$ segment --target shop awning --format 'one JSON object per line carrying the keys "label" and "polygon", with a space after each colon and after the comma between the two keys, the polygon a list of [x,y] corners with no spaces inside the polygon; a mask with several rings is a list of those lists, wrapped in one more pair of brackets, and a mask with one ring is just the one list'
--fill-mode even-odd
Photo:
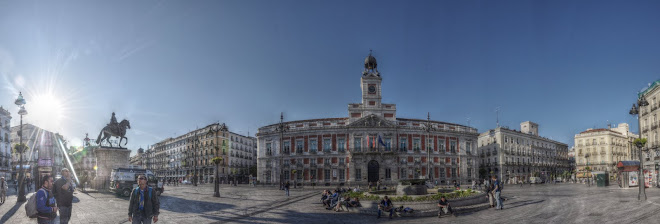
{"label": "shop awning", "polygon": [[583,178],[592,177],[591,173],[587,172],[577,172],[576,174],[576,178]]}
{"label": "shop awning", "polygon": [[620,171],[624,172],[639,171],[639,165],[640,165],[639,161],[621,161],[617,163],[617,167],[619,170]]}

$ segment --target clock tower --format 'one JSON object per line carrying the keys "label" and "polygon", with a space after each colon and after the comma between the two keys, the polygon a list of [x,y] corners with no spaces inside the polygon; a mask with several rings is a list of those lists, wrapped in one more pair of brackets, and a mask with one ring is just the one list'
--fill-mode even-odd
{"label": "clock tower", "polygon": [[361,81],[362,101],[360,104],[349,104],[349,122],[351,122],[367,116],[373,114],[391,121],[397,120],[395,119],[396,109],[394,104],[381,104],[382,96],[381,85],[382,79],[378,70],[377,69],[377,62],[375,57],[371,53],[365,58],[364,65],[364,70],[362,73]]}

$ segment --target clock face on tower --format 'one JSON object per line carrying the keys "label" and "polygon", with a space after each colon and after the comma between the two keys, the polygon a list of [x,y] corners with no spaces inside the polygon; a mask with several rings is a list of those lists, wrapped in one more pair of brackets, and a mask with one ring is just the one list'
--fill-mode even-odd
{"label": "clock face on tower", "polygon": [[368,89],[368,93],[371,94],[375,94],[376,92],[376,87],[372,85],[373,86],[369,86]]}

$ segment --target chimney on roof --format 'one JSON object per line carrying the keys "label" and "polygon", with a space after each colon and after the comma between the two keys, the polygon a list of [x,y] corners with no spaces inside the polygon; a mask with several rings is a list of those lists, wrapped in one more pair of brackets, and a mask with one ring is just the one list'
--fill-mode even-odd
{"label": "chimney on roof", "polygon": [[608,129],[611,129],[611,124],[608,123]]}

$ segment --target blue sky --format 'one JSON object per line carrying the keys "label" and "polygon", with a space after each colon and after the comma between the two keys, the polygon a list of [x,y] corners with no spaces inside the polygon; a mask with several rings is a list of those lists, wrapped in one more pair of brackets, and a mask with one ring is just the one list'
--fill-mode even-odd
{"label": "blue sky", "polygon": [[[660,77],[660,1],[289,1],[114,1],[110,2],[70,1],[1,1],[0,9],[0,104],[16,115],[17,108],[12,103],[19,91],[24,91],[28,103],[25,121],[63,134],[75,144],[88,132],[94,139],[115,110],[118,119],[131,120],[128,148],[136,149],[217,121],[228,123],[231,131],[253,135],[259,127],[277,122],[282,111],[289,120],[347,116],[347,104],[360,102],[359,82],[364,59],[372,48],[383,78],[383,103],[397,103],[398,117],[423,119],[429,111],[433,120],[467,124],[467,120],[481,132],[496,127],[495,107],[501,107],[500,124],[518,129],[520,122],[530,120],[540,124],[540,134],[572,145],[575,134],[588,128],[606,127],[608,123],[632,123],[633,130],[637,130],[636,119],[627,114],[639,90]],[[20,122],[15,115],[12,124]]]}

